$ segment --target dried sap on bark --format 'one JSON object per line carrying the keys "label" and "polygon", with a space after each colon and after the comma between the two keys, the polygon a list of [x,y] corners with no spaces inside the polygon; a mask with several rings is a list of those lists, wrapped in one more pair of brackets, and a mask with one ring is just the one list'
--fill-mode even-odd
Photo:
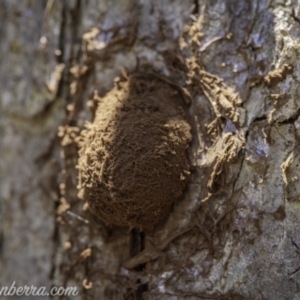
{"label": "dried sap on bark", "polygon": [[79,197],[87,201],[92,212],[108,225],[144,229],[152,229],[159,222],[167,217],[174,201],[180,197],[187,183],[189,175],[189,163],[187,157],[187,149],[191,140],[190,126],[186,119],[183,101],[180,91],[166,82],[151,75],[135,75],[117,83],[115,87],[102,98],[95,97],[98,105],[93,123],[88,125],[81,135],[78,166],[79,172]]}

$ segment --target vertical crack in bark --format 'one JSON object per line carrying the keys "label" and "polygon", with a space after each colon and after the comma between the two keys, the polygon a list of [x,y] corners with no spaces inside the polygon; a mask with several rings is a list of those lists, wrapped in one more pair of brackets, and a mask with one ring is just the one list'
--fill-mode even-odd
{"label": "vertical crack in bark", "polygon": [[[59,97],[65,93],[65,97],[68,103],[71,102],[69,85],[70,79],[70,73],[69,71],[71,66],[78,63],[80,59],[81,53],[81,39],[78,35],[81,22],[82,9],[81,0],[77,0],[73,8],[70,8],[68,2],[64,0],[62,2],[61,24],[60,29],[60,34],[59,38],[58,47],[61,52],[57,59],[57,63],[63,63],[65,66],[62,77],[61,78],[56,96]],[[65,43],[69,41],[70,43],[70,52],[66,53],[66,47]],[[69,18],[71,25],[68,26],[68,22]],[[76,54],[76,48],[80,49]],[[68,40],[68,29],[70,35]],[[80,47],[75,47],[78,43]]]}
{"label": "vertical crack in bark", "polygon": [[[82,37],[80,36],[79,35],[79,29],[81,24],[82,10],[81,0],[77,0],[75,5],[71,12],[71,20],[72,24],[71,28],[72,32],[72,48],[71,46],[72,51],[71,56],[71,60],[73,60],[73,59],[77,62],[79,62],[81,55],[82,51],[81,42]],[[77,53],[76,52],[77,49],[74,49],[76,44],[80,44],[79,45]]]}
{"label": "vertical crack in bark", "polygon": [[[57,58],[57,63],[60,64],[64,63],[65,49],[64,45],[65,41],[65,31],[66,27],[67,11],[67,6],[65,0],[63,0],[62,3],[61,21],[60,28],[60,33],[58,43],[58,48],[61,52],[61,53]],[[60,81],[58,85],[56,96],[57,98],[61,96],[63,92],[63,90],[64,84],[66,80],[66,68],[65,68],[61,77]]]}
{"label": "vertical crack in bark", "polygon": [[[297,244],[293,239],[292,237],[291,240],[291,241],[293,245],[296,249],[297,250],[295,250],[298,255],[300,254],[299,250],[300,250],[298,245]],[[300,266],[299,266],[293,271],[288,273],[289,277],[290,280],[292,276],[298,272],[299,272],[300,268]]]}
{"label": "vertical crack in bark", "polygon": [[[58,202],[54,202],[54,230],[52,240],[53,238],[53,245],[54,245],[52,257],[52,263],[51,270],[49,275],[50,283],[54,284],[53,283],[55,277],[56,265],[56,251],[59,247],[59,229],[58,224],[55,217],[57,209],[59,205],[59,203]],[[62,1],[61,21],[60,28],[60,32],[58,44],[58,47],[61,52],[61,55],[57,57],[57,62],[60,63],[64,63],[65,45],[65,32],[66,28],[67,10],[67,5],[65,0]],[[63,75],[60,80],[57,92],[56,97],[57,98],[63,94],[64,87],[65,85],[65,81],[66,71],[64,71]],[[60,195],[58,195],[58,200],[60,197]],[[49,297],[52,298],[52,296]]]}
{"label": "vertical crack in bark", "polygon": [[[241,171],[243,167],[244,162],[246,154],[246,148],[241,151],[243,151],[240,165],[237,175],[233,183],[232,190],[232,195],[234,194],[235,190],[236,184],[240,176]],[[248,135],[248,131],[245,135],[245,147],[246,147]]]}
{"label": "vertical crack in bark", "polygon": [[192,12],[192,14],[197,15],[199,12],[199,5],[198,0],[194,0],[194,8]]}
{"label": "vertical crack in bark", "polygon": [[[56,265],[56,250],[59,246],[59,236],[58,225],[56,221],[56,219],[54,216],[54,223],[55,221],[54,227],[53,238],[52,236],[53,242],[53,247],[52,260],[51,258],[52,264],[49,277],[50,281],[50,283],[54,284],[53,283],[55,277]],[[54,202],[54,211],[55,215],[58,207],[58,202]],[[51,294],[50,297],[51,298],[52,298]]]}
{"label": "vertical crack in bark", "polygon": [[[130,253],[131,257],[133,257],[144,250],[145,246],[145,233],[141,232],[137,229],[133,229],[131,232]],[[140,280],[137,281],[138,286],[137,290],[135,292],[135,299],[138,300],[143,300],[143,293],[147,291],[148,289],[148,285],[146,284],[141,284]],[[137,265],[134,269],[135,271],[140,272],[145,268],[145,264]]]}
{"label": "vertical crack in bark", "polygon": [[64,61],[65,47],[64,49],[65,37],[65,33],[67,14],[67,8],[66,1],[64,0],[62,2],[61,22],[59,39],[58,46],[58,47],[61,52],[61,54],[62,55],[58,56],[58,61],[59,63],[63,63]]}

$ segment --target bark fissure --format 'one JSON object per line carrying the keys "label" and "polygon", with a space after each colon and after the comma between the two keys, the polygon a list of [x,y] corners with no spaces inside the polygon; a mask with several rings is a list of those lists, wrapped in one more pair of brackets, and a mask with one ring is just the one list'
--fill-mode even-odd
{"label": "bark fissure", "polygon": [[[131,232],[131,238],[130,251],[131,257],[134,257],[143,251],[145,247],[145,233],[141,232],[137,229],[133,229]],[[148,289],[148,283],[142,284],[139,278],[136,282],[137,286],[135,293],[136,300],[143,300],[143,293],[147,291]],[[145,268],[145,264],[140,264],[133,269],[138,272],[142,272]]]}
{"label": "bark fissure", "polygon": [[[78,299],[175,300],[188,299],[296,299],[299,295],[297,283],[300,277],[299,254],[299,233],[300,158],[298,141],[300,126],[298,105],[300,5],[295,2],[220,0],[202,2],[195,0],[138,1],[133,3],[126,1],[44,0],[37,6],[32,0],[4,1],[0,11],[1,26],[0,115],[1,144],[0,179],[0,245],[1,267],[0,281],[9,286],[15,281],[23,285],[77,287],[79,294]],[[192,87],[187,92],[191,98],[189,110],[194,136],[190,151],[192,177],[186,192],[163,223],[151,232],[127,231],[120,228],[110,228],[92,216],[83,201],[77,197],[76,169],[78,150],[75,145],[86,121],[92,120],[97,103],[91,100],[95,89],[101,97],[110,90],[116,77],[120,75],[120,68],[125,68],[130,73],[149,70],[167,77],[179,85]],[[211,96],[208,102],[199,90],[199,79],[190,85],[184,78],[196,78],[203,67],[212,73],[201,79],[207,95]],[[53,138],[59,122],[66,132],[60,157],[57,138]],[[182,66],[172,58],[174,53],[183,55]],[[280,72],[288,61],[290,72]],[[199,223],[201,233],[192,229]],[[214,122],[214,110],[220,114]],[[186,63],[192,52],[195,57]],[[211,178],[209,193],[207,181]]]}
{"label": "bark fissure", "polygon": [[[56,58],[58,63],[67,65],[65,54],[66,33],[67,29],[68,9],[67,1],[63,0],[62,2],[61,17],[60,29],[60,33],[58,37],[58,47],[60,54]],[[51,270],[49,276],[50,283],[53,284],[56,278],[57,264],[57,253],[56,249],[60,248],[60,234],[59,236],[60,226],[58,222],[56,216],[54,219],[54,230],[52,239],[53,241],[53,250]],[[69,88],[66,84],[68,80],[67,81],[69,69],[65,68],[58,84],[57,93],[56,91],[55,99],[58,99],[64,95]],[[49,151],[54,152],[54,145],[58,143],[57,132],[54,137],[52,144],[53,145]],[[59,202],[55,200],[54,205],[54,210],[55,215],[59,206]],[[59,188],[57,192],[57,199],[60,199],[62,195],[61,194]],[[54,298],[51,294],[49,298]]]}

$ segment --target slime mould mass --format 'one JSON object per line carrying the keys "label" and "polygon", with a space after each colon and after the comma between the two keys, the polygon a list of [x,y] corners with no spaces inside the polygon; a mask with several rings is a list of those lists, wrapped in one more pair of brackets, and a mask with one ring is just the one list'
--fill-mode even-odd
{"label": "slime mould mass", "polygon": [[102,98],[95,97],[98,105],[96,111],[94,121],[81,133],[78,165],[79,173],[79,197],[87,201],[90,209],[94,214],[108,225],[152,230],[156,224],[167,217],[173,203],[181,195],[189,177],[189,163],[187,157],[187,149],[191,140],[190,126],[186,120],[182,94],[173,86],[154,76],[140,74],[131,76],[117,83],[114,88]]}

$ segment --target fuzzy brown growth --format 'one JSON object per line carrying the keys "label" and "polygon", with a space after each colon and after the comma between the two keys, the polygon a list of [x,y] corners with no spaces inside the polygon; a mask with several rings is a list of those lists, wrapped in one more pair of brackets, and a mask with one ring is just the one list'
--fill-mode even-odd
{"label": "fuzzy brown growth", "polygon": [[135,227],[141,229],[152,229],[159,222],[167,217],[174,201],[180,197],[186,185],[189,175],[189,165],[186,155],[186,151],[191,140],[190,127],[185,118],[184,110],[182,106],[183,100],[179,91],[166,82],[151,75],[138,75],[130,77],[126,80],[117,84],[104,98],[97,98],[98,104],[94,121],[82,132],[81,137],[78,166],[79,170],[79,196],[88,202],[91,211],[108,225]]}

